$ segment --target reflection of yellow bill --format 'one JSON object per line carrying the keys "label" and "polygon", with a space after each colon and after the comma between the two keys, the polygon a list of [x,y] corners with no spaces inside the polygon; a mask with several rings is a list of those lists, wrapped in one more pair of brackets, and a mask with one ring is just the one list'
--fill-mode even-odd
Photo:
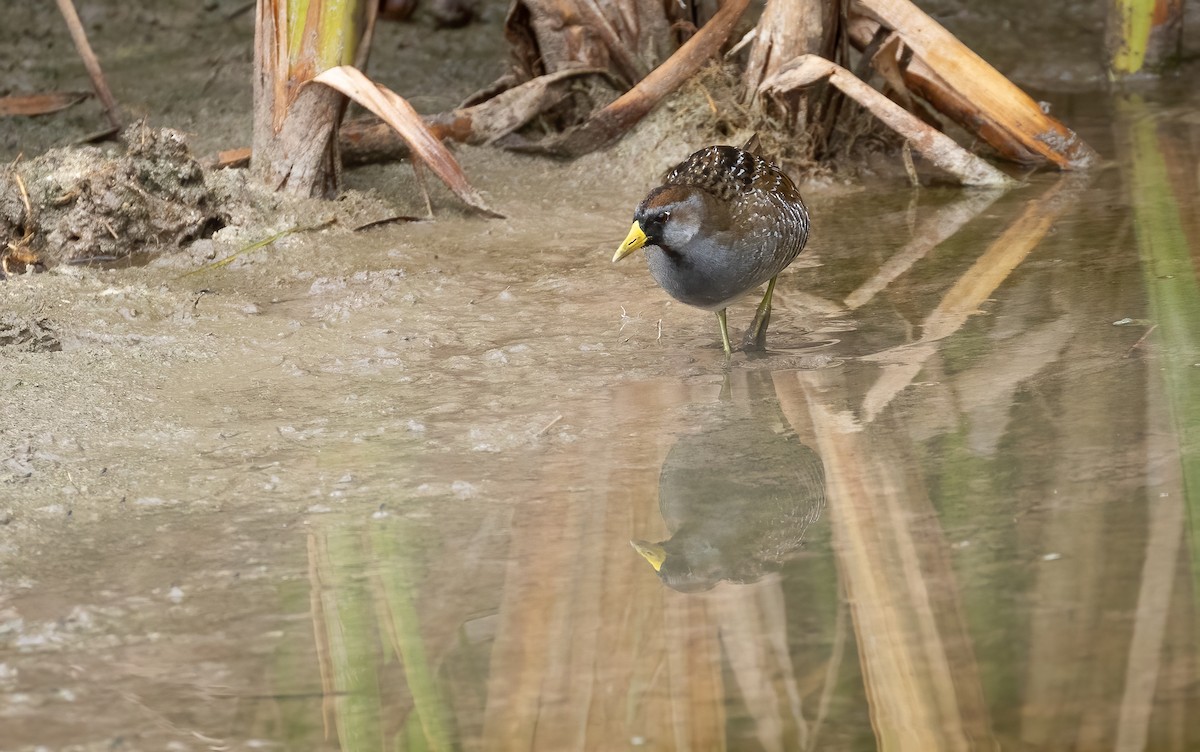
{"label": "reflection of yellow bill", "polygon": [[645,245],[647,241],[647,237],[641,228],[638,222],[634,221],[628,234],[612,258],[613,263],[619,261]]}
{"label": "reflection of yellow bill", "polygon": [[662,565],[665,560],[666,554],[664,548],[658,544],[654,544],[644,541],[631,541],[630,542],[633,548],[644,558],[649,562],[656,572],[660,571]]}

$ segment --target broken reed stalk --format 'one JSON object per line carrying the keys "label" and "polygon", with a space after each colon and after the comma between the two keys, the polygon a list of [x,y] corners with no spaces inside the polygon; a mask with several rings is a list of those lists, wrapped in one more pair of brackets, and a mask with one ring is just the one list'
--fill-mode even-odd
{"label": "broken reed stalk", "polygon": [[[922,77],[933,86],[955,93],[944,97],[933,96],[929,101],[937,107],[940,101],[953,103],[944,112],[972,132],[992,142],[994,138],[1001,143],[993,146],[1005,153],[1004,142],[1008,139],[1016,141],[1029,155],[1063,169],[1083,169],[1095,161],[1095,152],[1076,134],[1056,119],[1043,112],[1036,102],[939,24],[907,0],[855,0],[851,11],[864,15],[897,32],[914,57],[934,73],[934,77]],[[1003,132],[1005,139],[996,138],[997,132]]]}
{"label": "broken reed stalk", "polygon": [[968,152],[947,136],[926,124],[839,65],[815,55],[804,55],[761,84],[761,90],[775,95],[782,94],[825,80],[856,101],[909,142],[930,162],[954,176],[965,185],[990,186],[1012,185],[1012,180],[980,158]]}
{"label": "broken reed stalk", "polygon": [[58,7],[67,25],[75,47],[83,62],[97,94],[103,105],[107,117],[114,130],[121,130],[122,124],[118,107],[109,89],[98,59],[93,51],[72,0],[57,0]]}
{"label": "broken reed stalk", "polygon": [[[918,57],[912,56],[907,65],[899,64],[905,53],[899,33],[891,32],[891,37],[872,57],[871,64],[903,98],[910,92],[922,98],[939,112],[986,142],[1005,159],[1022,164],[1033,164],[1044,160],[997,122],[982,116],[977,105],[962,93],[948,86],[934,70]],[[879,23],[864,16],[851,16],[847,28],[851,43],[861,51],[866,50],[874,37],[882,28]]]}
{"label": "broken reed stalk", "polygon": [[752,99],[757,95],[762,82],[774,75],[784,64],[801,55],[813,54],[832,59],[837,4],[821,0],[768,0],[760,18],[753,31],[749,54],[743,73],[743,81],[748,98]]}
{"label": "broken reed stalk", "polygon": [[358,43],[361,3],[356,0],[258,0],[256,15],[254,70],[254,119],[252,172],[269,187],[302,196],[329,197],[336,195],[340,180],[340,159],[337,149],[336,130],[346,104],[344,98],[328,88],[304,86],[316,75],[329,68],[354,61]]}

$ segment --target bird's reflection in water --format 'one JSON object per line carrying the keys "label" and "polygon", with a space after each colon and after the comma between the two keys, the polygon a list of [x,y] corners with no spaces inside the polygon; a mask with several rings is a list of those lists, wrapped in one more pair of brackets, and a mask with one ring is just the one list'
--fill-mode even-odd
{"label": "bird's reflection in water", "polygon": [[807,528],[820,518],[825,502],[822,459],[789,428],[775,402],[769,374],[763,373],[757,381],[766,380],[766,389],[750,389],[756,395],[747,403],[730,400],[725,394],[720,402],[694,407],[697,413],[690,423],[704,428],[681,438],[668,453],[660,473],[659,508],[671,537],[661,542],[631,541],[633,548],[647,560],[669,588],[686,593],[706,591],[722,581],[741,584],[755,582],[779,568],[801,547]]}

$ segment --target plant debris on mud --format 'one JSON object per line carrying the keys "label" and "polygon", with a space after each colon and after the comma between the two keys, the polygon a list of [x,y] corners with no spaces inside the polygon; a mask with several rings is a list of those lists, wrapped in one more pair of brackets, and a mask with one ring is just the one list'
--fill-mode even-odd
{"label": "plant debris on mud", "polygon": [[7,171],[0,193],[0,242],[5,252],[5,274],[19,273],[33,262],[45,266],[92,261],[108,261],[175,250],[185,241],[208,236],[225,224],[226,218],[205,179],[204,171],[193,158],[181,133],[168,129],[153,129],[140,122],[122,133],[120,149],[85,146],[54,149],[28,162],[19,162]]}

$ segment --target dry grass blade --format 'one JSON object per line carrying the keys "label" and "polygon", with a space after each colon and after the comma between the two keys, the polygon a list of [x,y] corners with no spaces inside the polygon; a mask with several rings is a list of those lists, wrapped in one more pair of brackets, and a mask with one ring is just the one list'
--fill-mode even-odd
{"label": "dry grass blade", "polygon": [[470,184],[460,166],[446,147],[432,134],[419,115],[407,101],[387,88],[373,82],[360,71],[350,66],[338,66],[325,71],[313,79],[344,94],[375,114],[392,126],[408,144],[413,154],[438,175],[455,194],[468,205],[486,215],[499,218],[503,216],[487,206],[483,199]]}
{"label": "dry grass blade", "polygon": [[760,90],[775,94],[788,92],[825,79],[865,108],[900,135],[912,143],[913,147],[935,165],[953,175],[965,185],[1002,186],[1012,185],[1012,180],[980,158],[968,152],[947,136],[926,124],[839,65],[814,55],[804,55],[764,82]]}
{"label": "dry grass blade", "polygon": [[293,234],[316,231],[334,224],[337,219],[331,218],[306,227],[294,227],[277,233],[273,235],[250,244],[232,253],[227,257],[180,275],[177,279],[182,279],[193,275],[227,266],[240,256],[270,245],[282,238]]}
{"label": "dry grass blade", "polygon": [[49,93],[24,95],[12,95],[0,98],[0,117],[7,116],[33,116],[51,114],[68,108],[82,101],[92,95],[87,92],[53,92]]}

